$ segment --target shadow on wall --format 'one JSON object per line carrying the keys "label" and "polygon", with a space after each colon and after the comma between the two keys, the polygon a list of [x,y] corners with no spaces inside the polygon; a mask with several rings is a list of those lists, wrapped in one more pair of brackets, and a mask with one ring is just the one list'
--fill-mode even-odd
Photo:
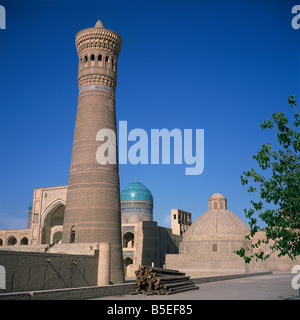
{"label": "shadow on wall", "polygon": [[41,290],[67,288],[71,288],[97,285],[97,281],[98,261],[99,251],[95,251],[93,256],[58,254],[52,254],[32,252],[3,251],[0,256],[0,265],[4,267],[6,275],[6,282],[5,289],[1,289],[0,292],[16,292]]}

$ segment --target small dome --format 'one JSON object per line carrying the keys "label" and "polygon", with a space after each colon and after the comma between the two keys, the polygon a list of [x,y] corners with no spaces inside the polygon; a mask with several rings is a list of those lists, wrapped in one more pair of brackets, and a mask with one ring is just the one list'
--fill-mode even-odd
{"label": "small dome", "polygon": [[121,201],[136,201],[134,200],[141,201],[148,201],[153,202],[153,198],[152,194],[148,188],[141,183],[136,181],[135,181],[126,186],[121,193]]}
{"label": "small dome", "polygon": [[208,206],[209,210],[213,210],[223,209],[227,210],[227,200],[222,194],[218,193],[215,193],[209,198],[208,202]]}
{"label": "small dome", "polygon": [[222,194],[218,193],[214,193],[210,198],[211,199],[213,198],[216,199],[214,198],[223,199],[225,198]]}
{"label": "small dome", "polygon": [[28,211],[32,211],[33,201],[31,200],[28,206]]}

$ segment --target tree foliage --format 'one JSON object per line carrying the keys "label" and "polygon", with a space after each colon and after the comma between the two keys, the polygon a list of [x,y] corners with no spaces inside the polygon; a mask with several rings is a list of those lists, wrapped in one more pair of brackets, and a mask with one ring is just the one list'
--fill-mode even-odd
{"label": "tree foliage", "polygon": [[[279,256],[286,256],[293,259],[300,254],[300,162],[299,154],[300,146],[300,135],[299,131],[300,119],[300,115],[296,107],[296,100],[294,96],[290,96],[288,102],[293,112],[293,123],[290,124],[287,116],[281,111],[273,114],[271,120],[265,120],[261,125],[262,130],[271,129],[276,132],[279,145],[279,150],[274,150],[270,143],[264,144],[254,157],[262,173],[259,173],[253,169],[245,172],[241,176],[241,183],[248,186],[248,193],[259,193],[259,201],[255,201],[251,200],[252,208],[244,210],[246,218],[249,220],[250,232],[245,238],[249,240],[262,228],[265,233],[265,238],[252,244],[252,248],[259,248],[262,243],[269,244],[271,252],[277,251]],[[249,250],[242,248],[235,253],[244,258],[245,262],[249,263],[253,257],[262,260],[266,259],[271,255],[261,251]],[[266,227],[260,228],[257,224],[257,216],[265,223]],[[268,178],[264,177],[268,174]]]}

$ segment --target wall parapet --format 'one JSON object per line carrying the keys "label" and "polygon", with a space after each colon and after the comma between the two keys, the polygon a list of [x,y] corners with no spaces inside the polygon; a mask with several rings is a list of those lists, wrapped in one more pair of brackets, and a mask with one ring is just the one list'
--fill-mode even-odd
{"label": "wall parapet", "polygon": [[27,292],[22,292],[8,293],[0,294],[0,300],[78,300],[91,299],[99,297],[112,296],[123,295],[128,294],[136,290],[136,285],[133,281],[132,283],[119,284],[103,286],[95,286],[75,288],[58,289]]}

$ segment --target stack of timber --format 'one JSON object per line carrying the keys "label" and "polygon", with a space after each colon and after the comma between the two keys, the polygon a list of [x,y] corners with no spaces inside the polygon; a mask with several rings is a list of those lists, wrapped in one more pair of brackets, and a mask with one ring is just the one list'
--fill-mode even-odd
{"label": "stack of timber", "polygon": [[199,289],[190,279],[190,277],[185,275],[185,273],[182,273],[177,270],[166,269],[162,268],[146,266],[140,266],[138,270],[135,272],[136,276],[136,286],[137,284],[136,292],[139,293],[149,295],[153,294],[160,295],[168,295],[186,291]]}

